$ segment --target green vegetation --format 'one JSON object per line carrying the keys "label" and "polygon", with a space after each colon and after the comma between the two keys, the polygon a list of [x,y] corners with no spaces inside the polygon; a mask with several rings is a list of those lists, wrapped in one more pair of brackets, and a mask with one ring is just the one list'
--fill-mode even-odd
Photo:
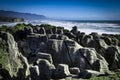
{"label": "green vegetation", "polygon": [[43,27],[48,30],[49,29],[51,29],[55,27],[55,26],[47,24],[42,24],[38,27]]}
{"label": "green vegetation", "polygon": [[12,34],[13,34],[18,31],[20,30],[24,30],[25,27],[30,27],[24,24],[18,24],[13,27],[8,27],[4,25],[0,27],[0,31],[8,32]]}
{"label": "green vegetation", "polygon": [[[42,24],[38,27],[44,27],[46,29],[51,29],[55,27],[57,26],[55,26],[47,24]],[[57,29],[64,29],[64,27],[58,26],[57,27]]]}
{"label": "green vegetation", "polygon": [[1,63],[3,67],[5,67],[8,60],[7,50],[7,46],[5,40],[0,39],[0,65]]}
{"label": "green vegetation", "polygon": [[106,76],[102,76],[98,77],[95,76],[89,79],[90,80],[120,80],[120,72],[117,72],[114,74]]}

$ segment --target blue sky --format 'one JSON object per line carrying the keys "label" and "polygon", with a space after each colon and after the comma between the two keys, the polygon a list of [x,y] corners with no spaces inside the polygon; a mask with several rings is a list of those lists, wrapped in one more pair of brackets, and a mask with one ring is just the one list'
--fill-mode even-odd
{"label": "blue sky", "polygon": [[108,20],[117,20],[119,19],[120,21],[120,0],[0,0],[0,10],[16,11],[19,12],[32,13],[44,15],[51,18],[69,19],[75,19],[94,20],[98,19],[97,20],[101,19]]}

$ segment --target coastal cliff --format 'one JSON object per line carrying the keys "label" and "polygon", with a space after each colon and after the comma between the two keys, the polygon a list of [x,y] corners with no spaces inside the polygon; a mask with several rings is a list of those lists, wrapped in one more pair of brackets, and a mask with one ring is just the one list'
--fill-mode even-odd
{"label": "coastal cliff", "polygon": [[45,24],[34,26],[30,24],[26,25],[27,24],[19,24],[14,27],[1,27],[0,30],[0,79],[3,80],[47,80],[54,79],[52,80],[63,79],[71,80],[78,79],[90,79],[94,80],[101,79],[120,79],[120,35],[118,34],[102,34],[92,33],[88,35],[82,32],[78,31],[76,26],[75,25],[71,31],[67,30],[62,27],[58,27],[50,25]]}
{"label": "coastal cliff", "polygon": [[24,22],[24,19],[23,18],[19,18],[7,17],[0,17],[0,22]]}

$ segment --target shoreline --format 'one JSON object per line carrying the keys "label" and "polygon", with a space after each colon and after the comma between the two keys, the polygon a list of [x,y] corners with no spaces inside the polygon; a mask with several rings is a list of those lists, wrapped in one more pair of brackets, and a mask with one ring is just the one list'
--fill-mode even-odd
{"label": "shoreline", "polygon": [[44,21],[40,20],[41,21],[37,20],[35,20],[33,21],[17,22],[4,24],[0,24],[0,26],[4,25],[9,26],[14,26],[18,24],[22,24],[21,23],[28,25],[26,24],[31,24],[35,26],[37,25],[46,24],[57,26],[60,26],[65,28],[66,29],[71,30],[73,26],[78,26],[78,30],[82,32],[86,32],[84,33],[89,34],[93,32],[97,32],[99,34],[105,34],[103,33],[110,34],[120,34],[119,29],[120,31],[120,26],[116,24],[112,24],[100,23],[95,24],[97,23],[73,23],[69,22],[65,23],[63,20],[63,22],[59,21],[50,21],[42,20]]}
{"label": "shoreline", "polygon": [[[39,80],[39,79],[44,80],[57,79],[61,79],[61,78],[65,79],[69,76],[70,80],[75,79],[90,79],[95,78],[100,79],[105,78],[110,79],[115,78],[115,79],[119,78],[119,73],[120,65],[120,35],[108,34],[104,34],[100,35],[97,33],[92,33],[88,35],[82,32],[78,31],[78,30],[77,26],[74,26],[70,31],[63,28],[65,27],[58,27],[46,24],[45,24],[34,26],[30,24],[26,25],[27,24],[17,24],[16,26],[12,27],[4,27],[0,28],[0,56],[3,58],[0,58],[0,70],[3,70],[2,74],[10,77],[7,77],[2,76],[2,78],[6,80],[6,77],[10,80],[12,79],[17,80],[21,79],[24,80],[34,79]],[[6,64],[7,64],[11,65],[10,66],[9,68]],[[13,70],[13,68],[17,70],[17,71]],[[5,73],[3,72],[7,72],[7,74]],[[11,71],[8,70],[11,69]],[[1,76],[1,71],[0,74]]]}

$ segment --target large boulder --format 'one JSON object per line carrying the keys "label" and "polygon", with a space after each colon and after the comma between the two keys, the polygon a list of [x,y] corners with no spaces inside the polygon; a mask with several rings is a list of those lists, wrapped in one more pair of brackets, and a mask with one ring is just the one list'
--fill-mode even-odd
{"label": "large boulder", "polygon": [[40,27],[37,26],[33,28],[33,32],[35,33],[39,33]]}
{"label": "large boulder", "polygon": [[13,76],[17,78],[18,77],[23,74],[19,74],[20,72],[20,70],[24,70],[24,76],[21,78],[25,79],[29,74],[28,66],[29,68],[29,66],[27,61],[25,57],[19,52],[17,43],[15,41],[12,35],[8,33],[2,32],[0,32],[0,37],[2,38],[2,42],[0,44],[1,45],[0,48],[1,49],[0,52],[0,57],[2,54],[2,58],[0,58],[0,62],[1,60],[0,64],[2,64],[3,68],[4,69],[8,71],[9,71],[10,76],[13,77]]}
{"label": "large boulder", "polygon": [[79,48],[79,53],[76,54],[76,66],[78,66],[81,71],[85,70],[86,69],[90,69],[102,72],[108,72],[109,71],[108,66],[108,64],[104,58],[105,57],[103,57],[97,53],[94,49],[85,48],[81,48],[80,50]]}
{"label": "large boulder", "polygon": [[53,27],[52,30],[53,34],[57,34],[57,27]]}
{"label": "large boulder", "polygon": [[30,66],[29,70],[30,68],[30,76],[31,80],[39,80],[39,75],[40,77],[39,73],[40,75],[39,69],[37,65],[33,66]]}
{"label": "large boulder", "polygon": [[77,35],[78,31],[77,26],[76,26],[72,27],[72,28],[71,32],[75,35]]}
{"label": "large boulder", "polygon": [[46,35],[34,34],[30,35],[28,35],[27,38],[27,42],[28,40],[29,47],[32,52],[33,53],[34,53],[41,47],[41,43],[44,42],[46,42],[48,39]]}
{"label": "large boulder", "polygon": [[104,56],[105,52],[108,47],[108,46],[103,39],[95,39],[97,40],[93,39],[90,43],[88,47],[87,45],[87,47],[95,48],[96,51],[103,56]]}
{"label": "large boulder", "polygon": [[22,54],[23,55],[28,58],[32,51],[30,50],[28,42],[25,40],[21,40],[23,41],[17,41],[19,50]]}
{"label": "large boulder", "polygon": [[87,47],[91,46],[91,42],[93,41],[93,36],[89,35],[85,35],[81,40],[81,44],[85,47]]}
{"label": "large boulder", "polygon": [[47,60],[43,59],[39,59],[38,61],[37,59],[37,64],[39,68],[40,76],[40,80],[50,80],[52,76],[52,74],[55,74],[53,73],[55,69],[55,68],[53,64],[52,64]]}
{"label": "large boulder", "polygon": [[40,34],[42,34],[46,35],[46,31],[45,31],[44,27],[40,27],[39,31],[37,32]]}
{"label": "large boulder", "polygon": [[64,78],[70,76],[69,68],[68,65],[64,64],[59,64],[56,70],[55,76],[57,77],[55,78]]}
{"label": "large boulder", "polygon": [[36,62],[38,59],[45,59],[49,61],[51,63],[53,63],[51,54],[39,52],[35,54],[31,54],[30,59],[29,57],[29,62],[32,63]]}
{"label": "large boulder", "polygon": [[104,56],[106,60],[109,64],[110,71],[111,70],[115,70],[120,68],[120,47],[116,46],[111,46],[109,47],[108,47]]}
{"label": "large boulder", "polygon": [[25,27],[24,30],[27,35],[32,34],[33,34],[33,28],[31,27]]}
{"label": "large boulder", "polygon": [[59,63],[68,64],[69,66],[73,66],[73,64],[75,61],[74,53],[76,53],[76,51],[80,48],[82,47],[77,43],[74,41],[69,39],[65,40],[62,40],[50,39],[47,44],[48,46],[47,45],[48,53],[50,53],[52,55],[53,61],[53,62],[55,65],[56,67]]}

